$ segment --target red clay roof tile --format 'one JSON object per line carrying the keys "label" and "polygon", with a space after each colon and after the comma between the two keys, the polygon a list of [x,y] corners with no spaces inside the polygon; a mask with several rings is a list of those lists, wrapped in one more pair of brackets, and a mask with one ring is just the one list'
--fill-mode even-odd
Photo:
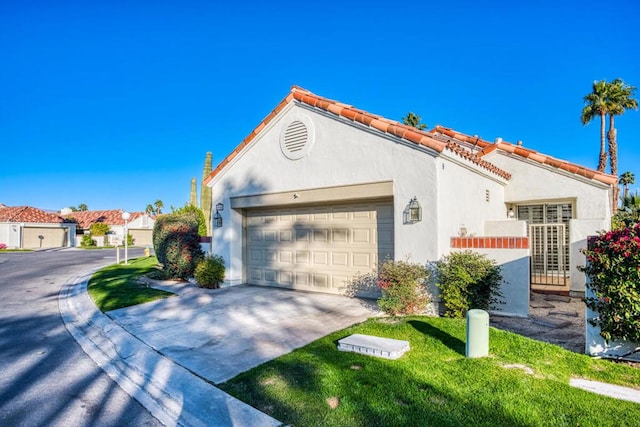
{"label": "red clay roof tile", "polygon": [[451,137],[463,142],[476,145],[482,149],[477,153],[481,157],[497,149],[511,153],[537,162],[543,164],[569,172],[610,185],[615,185],[617,181],[616,177],[575,164],[561,160],[552,157],[524,147],[503,141],[492,143],[478,137],[474,137],[460,133],[452,129],[440,126],[436,126],[430,133],[443,135]]}
{"label": "red clay roof tile", "polygon": [[0,208],[0,222],[14,222],[37,223],[61,223],[66,222],[63,217],[56,214],[47,212],[40,209],[27,206],[20,206],[18,207],[4,207]]}

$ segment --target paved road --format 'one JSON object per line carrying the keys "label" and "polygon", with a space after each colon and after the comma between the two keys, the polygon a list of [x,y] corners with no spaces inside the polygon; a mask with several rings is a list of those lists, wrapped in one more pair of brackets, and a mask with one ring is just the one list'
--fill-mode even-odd
{"label": "paved road", "polygon": [[[161,425],[150,413],[115,384],[82,350],[65,328],[58,310],[58,294],[63,284],[89,269],[115,263],[115,250],[90,250],[67,249],[49,252],[0,253],[0,426],[110,426],[123,425],[152,426]],[[142,255],[142,249],[129,250],[129,258]]]}

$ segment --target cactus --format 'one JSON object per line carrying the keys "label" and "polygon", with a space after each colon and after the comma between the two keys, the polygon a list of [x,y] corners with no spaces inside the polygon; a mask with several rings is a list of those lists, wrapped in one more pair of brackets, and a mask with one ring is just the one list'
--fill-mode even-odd
{"label": "cactus", "polygon": [[188,203],[192,206],[197,207],[197,191],[196,187],[197,187],[196,179],[194,176],[191,180],[191,184],[190,203]]}
{"label": "cactus", "polygon": [[201,203],[200,208],[205,216],[205,220],[207,227],[207,235],[211,237],[211,222],[212,200],[212,189],[204,184],[204,180],[208,177],[212,170],[212,153],[207,151],[204,165],[202,182],[201,187]]}

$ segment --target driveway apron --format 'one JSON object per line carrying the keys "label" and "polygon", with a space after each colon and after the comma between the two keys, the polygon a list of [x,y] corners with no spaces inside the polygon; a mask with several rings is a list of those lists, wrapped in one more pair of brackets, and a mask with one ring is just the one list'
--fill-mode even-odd
{"label": "driveway apron", "polygon": [[294,291],[283,289],[249,286],[237,286],[215,290],[201,289],[192,285],[177,284],[158,286],[163,289],[177,292],[178,296],[141,305],[111,311],[107,314],[129,332],[162,354],[203,378],[216,384],[224,382],[251,368],[303,346],[330,333],[363,321],[378,314],[376,302],[334,295]]}

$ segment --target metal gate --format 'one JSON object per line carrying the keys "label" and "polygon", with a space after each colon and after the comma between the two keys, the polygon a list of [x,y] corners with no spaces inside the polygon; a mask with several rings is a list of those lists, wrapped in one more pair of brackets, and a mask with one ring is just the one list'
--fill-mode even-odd
{"label": "metal gate", "polygon": [[569,275],[569,253],[567,245],[567,234],[566,225],[562,223],[552,223],[550,224],[530,224],[529,229],[529,234],[531,241],[531,285],[547,285],[564,287],[568,285]]}

